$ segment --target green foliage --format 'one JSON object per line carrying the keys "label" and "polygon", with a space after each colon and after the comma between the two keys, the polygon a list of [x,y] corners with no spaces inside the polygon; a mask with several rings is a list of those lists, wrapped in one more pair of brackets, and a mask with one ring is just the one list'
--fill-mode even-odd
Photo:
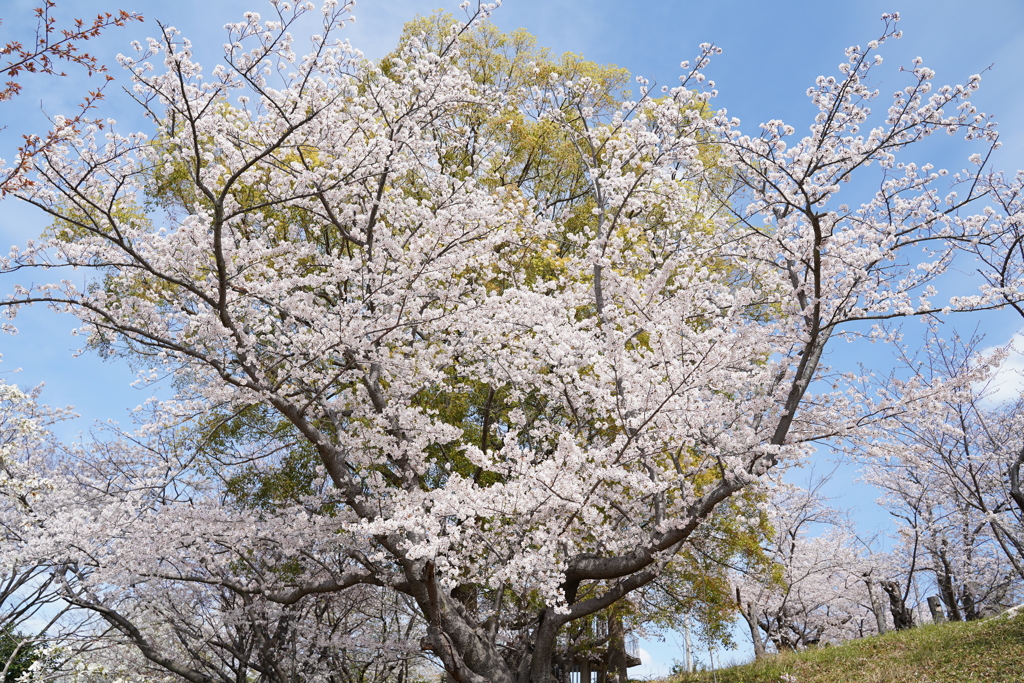
{"label": "green foliage", "polygon": [[[494,176],[483,180],[493,186],[517,186],[528,196],[544,199],[550,205],[569,205],[587,202],[589,182],[573,139],[553,120],[536,118],[537,107],[531,105],[537,95],[550,87],[553,78],[578,82],[585,80],[591,84],[586,103],[570,97],[560,104],[569,121],[581,122],[581,116],[575,108],[589,106],[594,120],[609,119],[618,108],[629,79],[628,70],[612,65],[600,65],[571,52],[554,57],[548,48],[538,47],[536,38],[522,28],[506,33],[489,24],[483,24],[461,38],[457,67],[471,75],[477,84],[499,91],[505,99],[504,107],[497,115],[467,104],[462,120],[462,130],[438,130],[435,135],[446,136],[447,166],[454,171],[475,166],[473,159],[483,142],[498,141],[505,155],[503,163],[492,169]],[[402,48],[415,39],[428,50],[442,50],[450,35],[449,27],[457,21],[450,13],[438,11],[428,17],[420,17],[406,24],[397,50],[382,61],[382,69],[386,74]],[[586,221],[590,212],[579,212]]]}
{"label": "green foliage", "polygon": [[208,415],[193,426],[186,440],[195,444],[197,453],[209,472],[222,478],[226,495],[241,507],[269,511],[290,505],[300,504],[304,497],[316,494],[318,456],[307,441],[300,438],[294,427],[262,405],[250,405],[230,413],[219,412]]}
{"label": "green foliage", "polygon": [[691,617],[703,641],[728,648],[733,646],[731,628],[737,615],[732,584],[728,574],[730,568],[739,567],[746,571],[756,571],[782,586],[781,568],[770,561],[763,549],[763,543],[775,533],[760,506],[768,493],[752,487],[724,503],[667,566],[659,578],[637,594],[636,603],[642,618],[637,624],[648,624],[657,628],[677,631],[682,630],[684,617]]}
{"label": "green foliage", "polygon": [[41,657],[38,645],[32,642],[25,636],[16,631],[10,624],[0,629],[0,666],[7,665],[7,672],[4,678],[4,683],[14,683],[24,674],[28,671],[30,666]]}

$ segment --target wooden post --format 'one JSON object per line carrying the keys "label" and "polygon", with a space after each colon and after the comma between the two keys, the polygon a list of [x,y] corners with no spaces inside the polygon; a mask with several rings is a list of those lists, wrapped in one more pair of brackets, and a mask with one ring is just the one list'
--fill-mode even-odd
{"label": "wooden post", "polygon": [[580,683],[592,683],[591,675],[589,651],[582,654],[579,658]]}
{"label": "wooden post", "polygon": [[931,613],[933,623],[944,623],[946,620],[945,614],[942,607],[941,600],[938,596],[928,596],[927,601],[928,607]]}

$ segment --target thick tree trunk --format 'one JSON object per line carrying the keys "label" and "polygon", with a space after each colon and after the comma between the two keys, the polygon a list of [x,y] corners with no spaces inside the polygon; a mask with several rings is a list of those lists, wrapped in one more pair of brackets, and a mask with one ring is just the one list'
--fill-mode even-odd
{"label": "thick tree trunk", "polygon": [[1024,447],[1018,453],[1017,457],[1008,469],[1008,476],[1010,484],[1010,496],[1017,505],[1020,512],[1024,515],[1024,484],[1022,484],[1021,470],[1024,465]]}
{"label": "thick tree trunk", "polygon": [[906,630],[914,627],[914,623],[912,611],[907,606],[898,582],[894,581],[881,581],[880,585],[889,597],[890,603],[890,610],[893,616],[894,624],[896,630]]}
{"label": "thick tree trunk", "polygon": [[952,578],[949,574],[941,571],[937,573],[936,580],[939,590],[940,597],[945,605],[950,621],[963,621],[963,617],[959,605]]}
{"label": "thick tree trunk", "polygon": [[796,652],[796,645],[789,637],[778,635],[772,638],[772,641],[775,645],[778,652]]}

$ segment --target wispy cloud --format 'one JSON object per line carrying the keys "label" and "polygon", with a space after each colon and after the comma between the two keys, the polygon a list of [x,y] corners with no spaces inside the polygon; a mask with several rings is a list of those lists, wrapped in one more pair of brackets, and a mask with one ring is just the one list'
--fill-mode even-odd
{"label": "wispy cloud", "polygon": [[991,380],[986,383],[984,390],[986,401],[996,404],[1017,399],[1024,390],[1024,329],[1013,335],[1006,345],[992,346],[982,350],[981,355],[986,356],[1009,346],[1009,353]]}

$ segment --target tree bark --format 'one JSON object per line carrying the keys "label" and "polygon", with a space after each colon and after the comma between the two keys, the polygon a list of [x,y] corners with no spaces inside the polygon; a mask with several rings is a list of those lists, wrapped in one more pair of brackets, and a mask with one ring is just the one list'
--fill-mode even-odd
{"label": "tree bark", "polygon": [[884,635],[888,630],[885,617],[885,612],[883,607],[879,600],[874,588],[874,582],[866,575],[865,580],[871,605],[872,611],[875,617],[877,630],[880,635]]}
{"label": "tree bark", "polygon": [[748,602],[745,606],[742,601],[740,588],[736,586],[736,599],[740,612],[747,624],[752,639],[756,661],[765,658],[766,652],[764,642],[761,636],[753,604]]}
{"label": "tree bark", "polygon": [[[964,621],[960,608],[956,589],[954,583],[951,568],[943,547],[940,547],[932,552],[936,565],[936,580],[939,590],[939,594],[946,607],[949,621]],[[943,540],[943,545],[947,542]]]}
{"label": "tree bark", "polygon": [[606,679],[608,683],[628,683],[627,660],[625,646],[625,635],[622,616],[614,612],[608,616],[608,625],[609,641],[607,653]]}
{"label": "tree bark", "polygon": [[1010,496],[1017,505],[1020,512],[1024,515],[1024,487],[1022,484],[1021,470],[1024,465],[1024,447],[1018,453],[1017,457],[1008,469],[1008,476],[1010,483]]}
{"label": "tree bark", "polygon": [[691,640],[691,623],[690,616],[686,615],[684,619],[684,631],[686,654],[686,673],[693,673],[693,658]]}
{"label": "tree bark", "polygon": [[979,615],[976,602],[974,596],[970,587],[966,585],[962,585],[962,600],[964,608],[964,612],[965,620],[970,621],[978,619]]}
{"label": "tree bark", "polygon": [[906,630],[914,627],[914,623],[912,611],[907,606],[904,598],[900,589],[900,584],[896,581],[881,581],[880,585],[889,597],[890,603],[890,608],[894,621],[895,630]]}

